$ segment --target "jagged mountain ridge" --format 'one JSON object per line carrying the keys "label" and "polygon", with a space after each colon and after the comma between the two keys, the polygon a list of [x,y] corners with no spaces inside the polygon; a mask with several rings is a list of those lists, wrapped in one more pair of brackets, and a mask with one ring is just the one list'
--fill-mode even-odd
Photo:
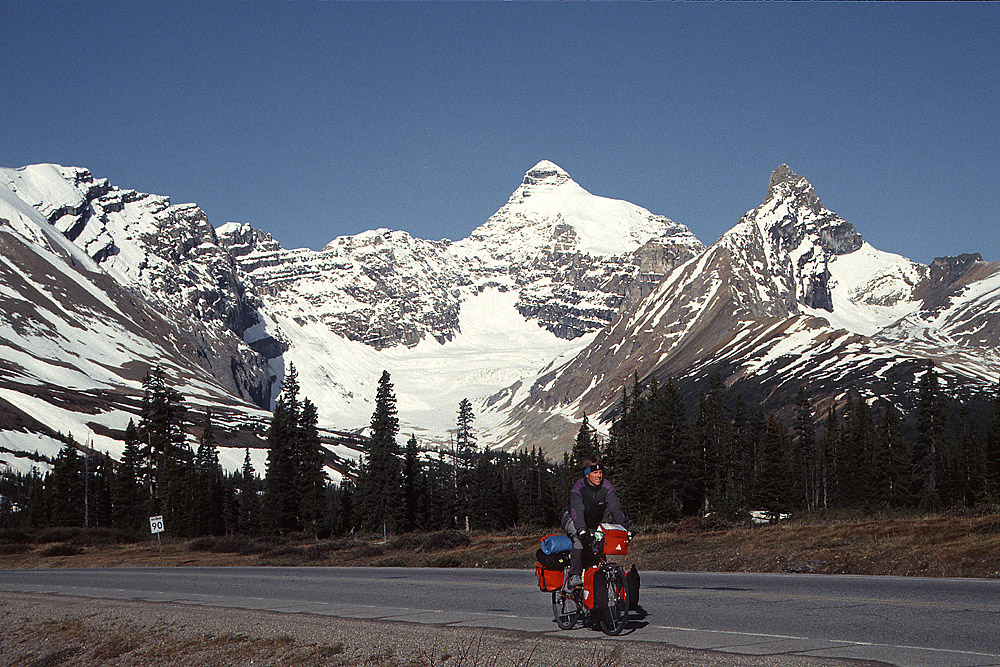
{"label": "jagged mountain ridge", "polygon": [[467,291],[481,291],[488,287],[518,292],[518,312],[568,341],[607,325],[626,301],[639,299],[671,268],[705,248],[686,227],[634,205],[589,194],[555,164],[543,160],[528,172],[505,206],[467,238],[458,242],[418,240],[405,232],[381,229],[335,239],[320,251],[282,249],[270,235],[246,225],[228,224],[218,229],[220,242],[235,256],[258,294],[265,295],[273,309],[307,320],[317,320],[342,337],[380,349],[402,345],[413,347],[429,335],[444,344],[458,332],[459,312]]}
{"label": "jagged mountain ridge", "polygon": [[[87,263],[95,277],[118,284],[120,293],[173,329],[171,353],[137,354],[148,364],[158,355],[181,355],[171,362],[205,406],[216,400],[262,418],[246,401],[268,404],[288,363],[296,363],[304,392],[317,400],[324,420],[331,426],[357,428],[369,421],[374,383],[384,368],[392,372],[405,429],[430,442],[446,438],[460,398],[476,398],[481,443],[539,446],[556,453],[570,444],[583,414],[605,416],[633,377],[674,377],[693,395],[708,372],[720,372],[730,385],[767,406],[780,405],[804,378],[819,396],[836,397],[847,385],[903,399],[910,378],[930,361],[941,364],[952,387],[981,385],[997,379],[997,267],[973,255],[941,259],[928,267],[870,247],[852,226],[824,207],[808,182],[783,165],[772,174],[764,201],[707,250],[687,228],[629,203],[591,195],[552,162],[542,161],[530,170],[502,208],[465,240],[424,241],[401,231],[377,230],[334,240],[321,250],[284,250],[269,234],[245,224],[227,224],[214,231],[196,205],[171,205],[169,199],[116,188],[86,170],[46,165],[0,171],[14,214],[32,219],[14,231],[30,244],[57,237],[68,249],[63,261]],[[101,389],[135,397],[138,365],[115,381],[125,389]],[[58,387],[59,350],[46,359],[47,386]],[[87,363],[112,367],[123,362],[88,351]],[[73,398],[50,396],[51,402],[73,403],[86,391],[72,388]],[[101,398],[88,397],[81,402],[100,412]],[[143,345],[160,350],[162,342],[151,336]],[[127,399],[118,406],[118,422],[129,408]],[[17,401],[29,394],[19,385]]]}
{"label": "jagged mountain ridge", "polygon": [[567,445],[585,413],[609,420],[624,387],[630,387],[634,378],[674,379],[692,401],[703,388],[710,373],[718,373],[733,390],[773,411],[790,406],[800,384],[805,384],[821,407],[841,397],[850,387],[867,397],[882,396],[908,408],[915,384],[914,375],[933,363],[939,367],[949,388],[960,392],[995,384],[1000,373],[995,341],[1000,329],[1000,263],[986,264],[977,255],[939,259],[930,267],[870,247],[850,224],[824,207],[808,182],[783,164],[772,173],[765,200],[702,254],[678,267],[638,307],[626,311],[575,358],[531,382],[498,394],[491,400],[508,410],[508,449],[537,442],[556,452]]}
{"label": "jagged mountain ridge", "polygon": [[15,169],[0,169],[0,180],[22,201],[31,205],[51,224],[121,285],[138,291],[155,308],[196,340],[198,362],[235,395],[266,409],[270,404],[272,377],[265,358],[248,347],[242,338],[245,331],[259,321],[257,299],[245,290],[232,256],[218,245],[214,231],[203,211],[193,204],[171,205],[169,198],[116,188],[105,179],[95,179],[89,170],[45,164]]}
{"label": "jagged mountain ridge", "polygon": [[[323,251],[284,250],[265,232],[233,223],[214,231],[201,210],[193,204],[172,205],[168,198],[120,189],[80,168],[40,165],[0,171],[14,203],[33,212],[34,224],[63,234],[101,277],[122,287],[122,294],[169,321],[185,343],[181,358],[166,364],[185,388],[191,363],[210,374],[199,383],[220,384],[237,398],[267,406],[288,363],[295,361],[302,370],[303,388],[326,399],[330,424],[364,425],[370,414],[370,385],[384,368],[396,364],[401,406],[445,393],[455,405],[471,385],[474,397],[487,394],[581,344],[575,341],[613,317],[617,305],[643,292],[674,264],[704,247],[685,227],[627,203],[587,194],[556,166],[544,161],[529,172],[504,209],[484,225],[503,226],[507,215],[516,217],[522,233],[516,242],[493,243],[486,232],[460,243],[414,239],[404,232],[379,230],[333,240]],[[429,427],[430,436],[444,434],[452,421],[448,402],[411,408],[411,426],[428,414],[441,421]],[[141,365],[157,363],[148,354],[128,374],[108,381],[108,391],[135,398]],[[606,209],[615,214],[601,220],[575,221],[573,212],[557,210],[568,200],[579,210]],[[462,358],[454,378],[441,380],[442,356]],[[614,244],[594,247],[592,237],[602,224],[612,228]],[[103,407],[123,421],[130,400]],[[99,426],[84,419],[82,427],[106,433],[125,424]],[[96,360],[103,344],[91,346],[89,360]],[[216,400],[195,389],[203,404]],[[405,372],[419,376],[408,387]],[[531,196],[532,207],[517,205]],[[510,264],[515,253],[522,262]]]}
{"label": "jagged mountain ridge", "polygon": [[[203,349],[197,333],[181,329],[138,290],[123,285],[50,223],[39,211],[23,201],[6,183],[0,181],[0,347],[0,462],[25,472],[43,457],[54,457],[64,436],[72,436],[78,443],[119,456],[122,448],[121,435],[130,418],[138,414],[142,395],[141,383],[150,367],[162,366],[198,412],[210,408],[218,423],[227,425],[221,438],[224,444],[242,430],[241,446],[261,441],[245,427],[247,422],[265,423],[265,413],[233,395],[232,389],[219,383],[198,355]],[[240,458],[233,455],[227,463],[238,467]]]}

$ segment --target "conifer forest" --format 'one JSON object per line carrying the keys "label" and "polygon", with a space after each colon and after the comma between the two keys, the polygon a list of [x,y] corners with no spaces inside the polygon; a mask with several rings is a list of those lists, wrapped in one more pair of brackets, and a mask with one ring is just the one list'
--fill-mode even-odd
{"label": "conifer forest", "polygon": [[[711,377],[695,405],[687,405],[673,381],[636,383],[623,389],[609,433],[600,436],[584,416],[573,450],[551,461],[537,449],[509,453],[479,446],[471,402],[460,402],[451,446],[430,448],[409,435],[402,446],[394,389],[387,371],[379,379],[366,454],[337,485],[328,481],[315,404],[301,395],[294,366],[286,377],[267,430],[267,469],[255,471],[248,449],[242,470],[227,473],[221,466],[211,413],[193,415],[159,368],[146,375],[139,422],[128,424],[120,461],[65,437],[64,445],[45,473],[0,472],[0,528],[28,530],[56,527],[111,526],[125,531],[146,532],[148,516],[163,515],[168,534],[185,537],[216,535],[395,533],[452,529],[498,531],[516,527],[556,527],[566,507],[568,491],[588,456],[600,456],[633,526],[663,525],[691,516],[711,514],[733,520],[745,519],[751,510],[777,515],[848,508],[865,511],[905,508],[934,510],[1000,503],[1000,392],[960,400],[946,395],[933,368],[918,378],[916,409],[904,416],[890,403],[853,395],[818,412],[804,386],[783,420],[727,393],[721,380]],[[190,441],[191,426],[198,435],[195,447]]]}

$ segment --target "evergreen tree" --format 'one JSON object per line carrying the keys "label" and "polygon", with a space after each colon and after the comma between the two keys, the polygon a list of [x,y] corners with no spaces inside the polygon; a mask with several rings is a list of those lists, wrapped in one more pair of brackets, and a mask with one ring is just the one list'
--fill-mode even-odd
{"label": "evergreen tree", "polygon": [[[740,497],[748,499],[752,498],[757,455],[758,432],[762,430],[759,426],[759,422],[765,421],[763,415],[754,415],[748,407],[741,393],[737,397],[734,412],[732,432],[732,452],[736,483]],[[693,508],[685,508],[685,515],[693,512]]]}
{"label": "evergreen tree", "polygon": [[52,504],[51,520],[54,525],[75,527],[84,525],[84,505],[83,462],[72,436],[67,436],[65,443],[58,453],[54,462],[48,485],[51,490]]}
{"label": "evergreen tree", "polygon": [[201,433],[192,473],[193,489],[191,496],[194,503],[192,514],[192,535],[222,535],[225,530],[224,516],[226,495],[226,486],[223,472],[219,462],[217,442],[210,412],[206,411],[201,426]]}
{"label": "evergreen tree", "polygon": [[237,524],[240,532],[252,535],[260,531],[259,481],[251,461],[248,447],[245,453],[245,457],[241,472],[238,495],[238,517]]}
{"label": "evergreen tree", "polygon": [[914,466],[918,475],[920,506],[931,509],[939,508],[942,503],[940,484],[944,473],[944,452],[947,434],[945,409],[940,392],[938,377],[935,369],[931,368],[920,379],[918,388],[919,400],[917,410],[916,439],[914,449]]}
{"label": "evergreen tree", "polygon": [[793,477],[793,468],[790,443],[787,428],[773,415],[768,421],[760,447],[759,460],[755,485],[755,504],[761,509],[765,510],[776,519],[778,514],[789,511],[794,507],[795,487]]}
{"label": "evergreen tree", "polygon": [[125,444],[121,460],[114,478],[112,493],[112,518],[115,526],[131,531],[139,531],[142,527],[145,514],[145,500],[140,480],[142,465],[142,457],[139,436],[134,421],[130,419],[125,431]]}
{"label": "evergreen tree", "polygon": [[298,455],[296,459],[297,466],[296,477],[298,489],[300,522],[303,527],[315,535],[325,529],[328,512],[327,508],[326,489],[327,484],[323,449],[318,430],[318,412],[316,406],[308,399],[304,399],[300,416],[297,444]]}
{"label": "evergreen tree", "polygon": [[362,529],[372,531],[386,529],[392,531],[399,530],[403,524],[402,486],[401,467],[396,439],[399,428],[394,390],[389,373],[383,370],[376,393],[376,406],[371,421],[371,439],[367,456],[358,479],[357,497],[359,514],[358,519]]}
{"label": "evergreen tree", "polygon": [[838,465],[838,447],[841,437],[841,430],[837,412],[837,405],[835,403],[828,408],[824,435],[820,442],[820,453],[821,507],[825,510],[833,506],[839,496],[840,480]]}
{"label": "evergreen tree", "polygon": [[405,512],[403,530],[412,531],[421,527],[421,509],[419,505],[423,476],[420,468],[418,444],[415,435],[411,434],[407,441],[404,453],[403,474],[403,492]]}
{"label": "evergreen tree", "polygon": [[810,510],[817,509],[819,502],[818,447],[813,410],[804,385],[800,385],[796,398],[794,430],[795,434],[794,447],[794,460],[796,468],[796,484],[803,502],[803,506]]}
{"label": "evergreen tree", "polygon": [[299,503],[297,479],[297,463],[300,415],[299,410],[297,373],[291,364],[283,384],[282,392],[276,402],[267,436],[268,454],[264,483],[264,522],[266,530],[283,534],[299,530]]}
{"label": "evergreen tree", "polygon": [[186,412],[181,394],[167,384],[166,376],[161,367],[157,366],[148,373],[143,383],[144,393],[142,401],[139,428],[139,438],[142,443],[143,466],[142,477],[151,500],[147,509],[150,513],[163,515],[167,529],[170,533],[182,533],[189,528],[190,496],[191,483],[188,477],[191,467],[193,456],[186,443],[186,436],[183,428]]}
{"label": "evergreen tree", "polygon": [[31,470],[29,483],[30,485],[27,518],[27,527],[38,529],[50,524],[51,508],[50,495],[46,493],[46,478],[41,475],[34,465]]}
{"label": "evergreen tree", "polygon": [[588,417],[585,414],[571,452],[570,463],[573,470],[582,470],[584,461],[590,458],[598,456],[595,446],[596,433],[589,423]]}
{"label": "evergreen tree", "polygon": [[467,398],[460,401],[455,442],[456,453],[453,459],[455,476],[456,516],[462,523],[460,527],[468,529],[470,524],[470,514],[472,510],[473,480],[476,457],[476,438],[472,429],[472,424],[474,420],[471,404]]}
{"label": "evergreen tree", "polygon": [[887,412],[894,409],[887,401],[883,401],[883,408],[882,419],[875,431],[873,442],[872,481],[870,500],[873,505],[884,508],[892,506],[894,489],[898,482],[898,478],[894,470],[896,463],[895,458],[897,454],[894,450],[902,446],[899,440],[898,427],[895,423],[898,418],[895,414],[887,419]]}
{"label": "evergreen tree", "polygon": [[342,535],[351,531],[355,523],[354,508],[354,483],[349,479],[345,479],[340,486],[340,495],[337,516],[338,521],[336,531],[337,533]]}
{"label": "evergreen tree", "polygon": [[888,452],[889,470],[888,475],[889,491],[888,500],[891,507],[907,507],[915,505],[917,501],[915,492],[912,443],[908,445],[904,441],[902,433],[902,417],[898,409],[886,400],[880,431],[881,447]]}
{"label": "evergreen tree", "polygon": [[995,503],[1000,502],[1000,385],[995,390],[985,446],[984,463],[984,483],[987,496]]}
{"label": "evergreen tree", "polygon": [[714,373],[709,380],[709,390],[701,395],[694,425],[695,443],[701,459],[701,472],[700,476],[703,492],[703,511],[715,511],[715,504],[720,504],[720,509],[727,509],[732,505],[734,480],[732,472],[732,457],[730,452],[732,428],[724,406],[724,386],[720,377]]}
{"label": "evergreen tree", "polygon": [[651,519],[659,522],[676,521],[684,511],[693,511],[699,500],[698,488],[693,481],[696,477],[698,468],[698,457],[692,447],[688,432],[686,409],[678,387],[671,379],[661,387],[657,387],[649,395],[652,438],[654,455],[650,461],[652,477],[652,485],[648,492],[654,497]]}

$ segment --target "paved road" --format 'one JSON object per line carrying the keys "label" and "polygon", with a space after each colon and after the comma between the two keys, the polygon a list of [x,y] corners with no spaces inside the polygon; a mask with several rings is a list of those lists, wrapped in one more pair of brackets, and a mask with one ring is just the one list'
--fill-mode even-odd
{"label": "paved road", "polygon": [[[640,600],[643,612],[633,618],[621,640],[661,642],[680,647],[757,655],[797,655],[876,660],[898,665],[1000,665],[1000,580],[942,579],[780,574],[680,573],[644,572]],[[213,606],[474,627],[493,627],[540,633],[596,635],[594,629],[558,630],[552,621],[549,595],[536,590],[533,572],[519,570],[359,568],[146,568],[142,569],[0,570],[0,590],[114,599],[161,601]]]}

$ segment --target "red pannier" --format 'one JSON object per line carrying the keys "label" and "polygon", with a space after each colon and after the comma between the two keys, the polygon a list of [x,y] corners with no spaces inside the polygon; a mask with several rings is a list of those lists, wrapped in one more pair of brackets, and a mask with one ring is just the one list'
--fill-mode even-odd
{"label": "red pannier", "polygon": [[583,575],[583,602],[585,607],[590,610],[599,610],[607,608],[608,602],[608,583],[604,571],[598,566],[594,566],[586,569]]}
{"label": "red pannier", "polygon": [[553,570],[547,569],[540,563],[536,563],[536,573],[538,580],[538,584],[541,591],[550,592],[559,590],[563,586],[564,580],[564,572],[561,570]]}
{"label": "red pannier", "polygon": [[628,532],[623,526],[616,524],[601,524],[600,529],[604,535],[604,555],[609,556],[626,555],[628,552]]}

